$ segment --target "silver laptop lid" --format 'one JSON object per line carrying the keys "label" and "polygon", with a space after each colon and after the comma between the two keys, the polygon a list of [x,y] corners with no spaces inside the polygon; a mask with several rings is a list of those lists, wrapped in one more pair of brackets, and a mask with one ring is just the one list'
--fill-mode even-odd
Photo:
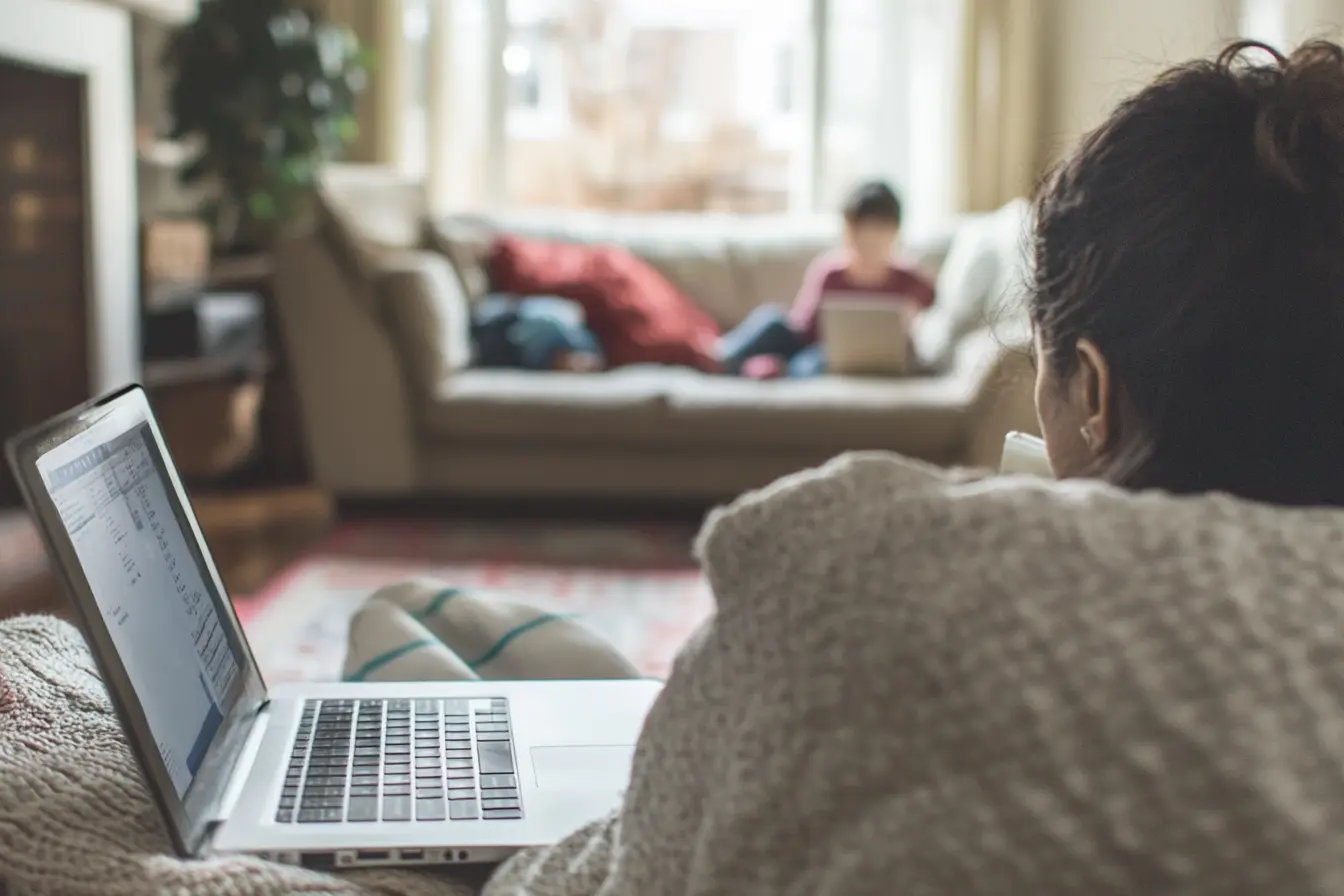
{"label": "silver laptop lid", "polygon": [[265,688],[142,388],[132,386],[91,402],[12,439],[6,446],[10,464],[56,569],[64,581],[128,739],[180,855],[196,855],[225,791],[236,759],[265,696]]}

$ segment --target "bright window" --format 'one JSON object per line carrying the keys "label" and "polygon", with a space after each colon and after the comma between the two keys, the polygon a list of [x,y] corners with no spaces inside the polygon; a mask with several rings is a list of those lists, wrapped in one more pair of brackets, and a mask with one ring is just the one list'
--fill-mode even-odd
{"label": "bright window", "polygon": [[932,217],[951,193],[938,185],[950,176],[953,71],[956,64],[954,0],[647,0],[404,0],[409,77],[404,162],[438,184],[440,204],[464,207],[499,204],[632,211],[719,211],[778,213],[831,209],[857,180],[877,176],[891,180]]}

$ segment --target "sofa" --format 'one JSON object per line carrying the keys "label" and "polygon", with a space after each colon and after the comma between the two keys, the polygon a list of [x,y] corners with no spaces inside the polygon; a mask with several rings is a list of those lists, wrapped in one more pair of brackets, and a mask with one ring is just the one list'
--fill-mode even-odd
{"label": "sofa", "polygon": [[316,483],[343,498],[420,496],[696,502],[717,501],[852,449],[888,449],[941,464],[995,465],[1007,430],[1036,430],[1022,314],[1014,305],[1025,270],[1022,249],[1028,210],[1021,200],[991,214],[965,217],[944,233],[912,234],[906,249],[938,282],[939,302],[918,321],[913,336],[928,375],[886,379],[827,376],[814,379],[757,381],[670,367],[635,366],[591,374],[472,368],[469,333],[471,303],[487,289],[477,264],[497,231],[577,243],[620,244],[645,260],[728,329],[761,304],[789,302],[810,259],[839,239],[839,222],[832,220],[683,215],[639,216],[546,212],[427,217],[420,184],[387,172],[353,168],[328,172],[314,223],[286,236],[276,248],[274,294],[287,367],[297,392],[306,443]]}

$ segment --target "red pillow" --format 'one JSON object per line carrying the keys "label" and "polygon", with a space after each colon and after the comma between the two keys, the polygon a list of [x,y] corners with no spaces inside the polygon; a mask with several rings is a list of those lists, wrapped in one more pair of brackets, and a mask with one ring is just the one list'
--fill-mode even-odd
{"label": "red pillow", "polygon": [[716,372],[721,368],[714,356],[714,344],[721,334],[716,322],[648,264],[623,248],[547,242],[505,235],[495,241],[488,264],[492,290],[520,295],[554,295],[574,301],[583,307],[587,324],[603,347],[611,367],[643,363],[678,365]]}

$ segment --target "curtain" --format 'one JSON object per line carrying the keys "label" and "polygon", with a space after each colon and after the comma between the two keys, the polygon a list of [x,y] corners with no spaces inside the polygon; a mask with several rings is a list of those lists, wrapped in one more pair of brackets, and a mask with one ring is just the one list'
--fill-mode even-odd
{"label": "curtain", "polygon": [[1041,69],[1043,20],[1043,0],[963,0],[963,68],[960,87],[960,130],[957,187],[958,203],[963,211],[991,211],[1015,197],[1031,195],[1044,163],[1041,114],[1043,82]]}
{"label": "curtain", "polygon": [[393,165],[400,161],[406,70],[406,58],[402,0],[320,0],[319,6],[332,21],[350,28],[364,46],[372,51],[376,60],[366,91],[360,98],[357,109],[359,137],[347,152],[346,159],[353,162]]}

